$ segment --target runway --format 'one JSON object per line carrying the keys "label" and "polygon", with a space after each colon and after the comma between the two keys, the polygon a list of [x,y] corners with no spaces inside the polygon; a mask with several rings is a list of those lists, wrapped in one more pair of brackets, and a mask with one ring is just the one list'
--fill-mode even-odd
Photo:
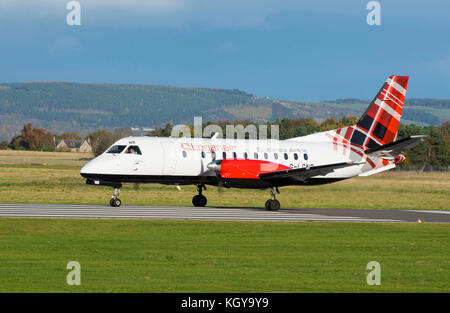
{"label": "runway", "polygon": [[242,221],[281,221],[290,222],[313,221],[346,222],[417,222],[419,219],[424,222],[450,223],[450,211],[422,211],[388,210],[334,209],[290,208],[284,208],[277,212],[267,211],[262,208],[216,207],[202,207],[146,206],[129,206],[125,205],[119,208],[114,208],[104,205],[77,205],[55,204],[0,204],[0,217],[52,218],[109,218],[154,219],[197,220]]}

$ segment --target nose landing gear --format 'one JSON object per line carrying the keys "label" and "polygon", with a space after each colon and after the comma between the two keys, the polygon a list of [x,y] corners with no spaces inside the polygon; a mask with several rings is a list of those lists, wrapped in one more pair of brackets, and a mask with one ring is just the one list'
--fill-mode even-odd
{"label": "nose landing gear", "polygon": [[280,208],[280,203],[277,199],[276,201],[276,193],[280,193],[277,187],[271,187],[270,191],[271,193],[271,199],[267,200],[265,204],[265,206],[266,210],[273,211],[278,211]]}
{"label": "nose landing gear", "polygon": [[118,197],[120,194],[120,187],[114,187],[114,193],[110,201],[110,206],[113,207],[120,207],[121,205],[121,201]]}
{"label": "nose landing gear", "polygon": [[206,191],[206,186],[204,185],[197,185],[198,192],[199,194],[194,196],[192,200],[193,205],[197,207],[204,207],[207,203],[207,198],[203,195],[202,194],[202,190],[205,189]]}

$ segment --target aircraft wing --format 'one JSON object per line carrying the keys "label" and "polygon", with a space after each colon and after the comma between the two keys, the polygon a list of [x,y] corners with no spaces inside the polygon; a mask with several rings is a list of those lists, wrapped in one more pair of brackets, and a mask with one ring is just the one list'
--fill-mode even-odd
{"label": "aircraft wing", "polygon": [[412,148],[424,141],[425,135],[418,135],[414,136],[410,136],[406,138],[396,141],[374,148],[366,150],[365,154],[369,156],[379,157],[384,159],[391,160],[395,159],[396,156],[402,153],[407,150]]}
{"label": "aircraft wing", "polygon": [[308,178],[321,175],[325,175],[332,172],[337,169],[351,166],[360,164],[362,163],[344,162],[342,163],[337,163],[325,165],[316,166],[294,169],[289,169],[264,173],[259,174],[260,179],[270,182],[275,182],[280,179],[291,179],[295,181],[304,181]]}

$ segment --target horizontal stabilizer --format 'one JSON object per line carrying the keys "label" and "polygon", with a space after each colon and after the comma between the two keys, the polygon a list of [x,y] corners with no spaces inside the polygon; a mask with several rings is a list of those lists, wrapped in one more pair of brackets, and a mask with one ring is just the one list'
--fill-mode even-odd
{"label": "horizontal stabilizer", "polygon": [[321,175],[325,175],[332,172],[337,169],[361,164],[363,163],[343,162],[344,163],[339,163],[324,165],[308,167],[301,168],[295,169],[289,169],[259,174],[260,179],[270,182],[276,181],[280,179],[284,179],[289,178],[296,181],[304,181],[308,178]]}
{"label": "horizontal stabilizer", "polygon": [[369,156],[379,157],[388,160],[394,160],[396,156],[404,152],[405,151],[413,148],[419,144],[424,141],[427,136],[423,135],[417,135],[415,136],[410,136],[406,138],[386,144],[375,148],[366,150],[365,154]]}

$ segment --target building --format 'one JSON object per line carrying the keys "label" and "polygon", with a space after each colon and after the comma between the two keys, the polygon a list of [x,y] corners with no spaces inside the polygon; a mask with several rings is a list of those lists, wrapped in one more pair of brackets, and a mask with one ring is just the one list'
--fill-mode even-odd
{"label": "building", "polygon": [[89,140],[80,140],[66,139],[62,139],[60,140],[55,140],[55,150],[60,151],[81,152],[88,153],[92,152],[92,148]]}

